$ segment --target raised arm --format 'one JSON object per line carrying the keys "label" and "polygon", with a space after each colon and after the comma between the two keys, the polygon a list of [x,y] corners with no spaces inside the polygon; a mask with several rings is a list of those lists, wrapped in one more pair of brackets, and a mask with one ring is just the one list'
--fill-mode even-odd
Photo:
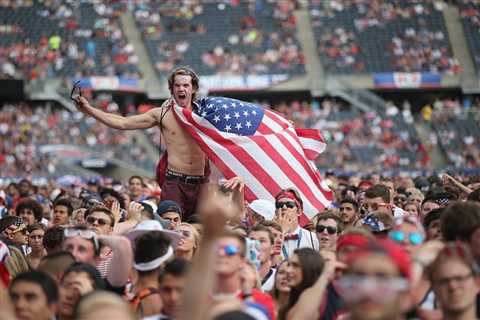
{"label": "raised arm", "polygon": [[145,129],[153,127],[157,124],[157,113],[159,112],[159,108],[155,108],[145,113],[137,115],[126,117],[119,115],[105,112],[90,105],[87,99],[83,96],[79,96],[73,99],[78,110],[93,117],[104,124],[112,128],[123,130]]}

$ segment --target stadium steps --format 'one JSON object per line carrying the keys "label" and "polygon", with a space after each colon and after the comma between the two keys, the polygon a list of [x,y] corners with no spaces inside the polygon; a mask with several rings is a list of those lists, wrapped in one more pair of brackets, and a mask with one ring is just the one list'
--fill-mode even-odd
{"label": "stadium steps", "polygon": [[316,50],[316,43],[308,10],[304,7],[303,9],[294,11],[294,13],[297,23],[297,31],[298,39],[302,46],[306,61],[306,65],[305,66],[309,83],[313,96],[322,96],[325,92],[325,77],[323,68]]}
{"label": "stadium steps", "polygon": [[138,66],[143,76],[145,89],[149,98],[167,98],[169,95],[166,89],[160,82],[155,73],[155,67],[149,57],[148,52],[139,29],[137,27],[132,11],[126,11],[120,18],[121,25],[127,39],[134,47],[135,52],[139,59],[139,63]]}
{"label": "stadium steps", "polygon": [[147,156],[155,163],[157,163],[159,159],[159,153],[143,130],[135,130],[135,137],[137,142],[140,146],[144,147],[147,153]]}
{"label": "stadium steps", "polygon": [[470,90],[478,90],[479,86],[476,75],[474,63],[472,57],[468,48],[469,48],[465,34],[466,30],[464,30],[459,12],[457,6],[450,6],[443,11],[443,14],[454,56],[459,61],[461,68],[461,86],[463,90],[467,92]]}
{"label": "stadium steps", "polygon": [[[430,123],[426,122],[422,119],[416,119],[415,124],[415,129],[421,142],[422,142],[425,147],[431,145],[430,140],[430,136],[432,133],[436,135],[433,128],[431,127]],[[433,167],[438,168],[444,167],[448,163],[444,153],[442,151],[438,142],[437,145],[432,149],[427,148],[431,161]]]}

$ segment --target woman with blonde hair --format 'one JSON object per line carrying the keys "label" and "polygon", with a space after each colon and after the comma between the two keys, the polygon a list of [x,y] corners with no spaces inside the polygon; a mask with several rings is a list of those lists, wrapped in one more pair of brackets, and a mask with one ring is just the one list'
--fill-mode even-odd
{"label": "woman with blonde hair", "polygon": [[200,239],[200,235],[195,227],[188,223],[182,223],[177,227],[176,231],[181,234],[181,238],[180,242],[178,246],[175,250],[175,258],[182,258],[188,261],[191,261],[198,247]]}

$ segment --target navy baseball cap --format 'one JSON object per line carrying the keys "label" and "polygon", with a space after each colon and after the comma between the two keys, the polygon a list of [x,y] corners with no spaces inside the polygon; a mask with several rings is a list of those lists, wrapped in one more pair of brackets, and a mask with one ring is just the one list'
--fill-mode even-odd
{"label": "navy baseball cap", "polygon": [[182,209],[180,205],[176,202],[171,200],[165,200],[159,203],[157,210],[157,214],[161,216],[163,213],[170,212],[175,212],[180,214],[181,215],[183,214]]}

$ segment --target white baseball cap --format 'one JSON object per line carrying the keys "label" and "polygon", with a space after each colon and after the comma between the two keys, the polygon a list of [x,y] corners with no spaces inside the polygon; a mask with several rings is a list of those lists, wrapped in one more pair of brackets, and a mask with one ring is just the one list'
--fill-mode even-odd
{"label": "white baseball cap", "polygon": [[275,216],[275,211],[276,211],[274,203],[270,201],[262,199],[257,199],[252,202],[248,205],[251,210],[265,218],[267,220],[272,220]]}
{"label": "white baseball cap", "polygon": [[153,231],[157,231],[163,233],[171,239],[171,247],[176,248],[179,243],[181,238],[181,234],[175,231],[165,230],[159,222],[155,220],[144,220],[136,225],[133,229],[127,232],[126,237],[133,243],[136,238],[148,232]]}

